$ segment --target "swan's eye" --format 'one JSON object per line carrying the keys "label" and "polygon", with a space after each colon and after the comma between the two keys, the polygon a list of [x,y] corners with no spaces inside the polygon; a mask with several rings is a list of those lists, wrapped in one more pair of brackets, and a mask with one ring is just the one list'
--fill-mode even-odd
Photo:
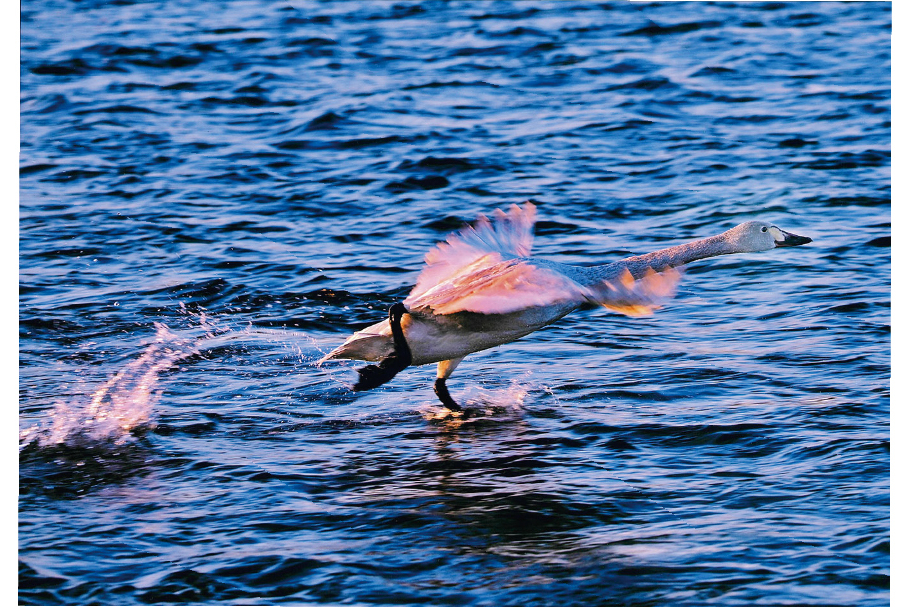
{"label": "swan's eye", "polygon": [[768,228],[765,226],[761,228],[761,232],[767,232]]}

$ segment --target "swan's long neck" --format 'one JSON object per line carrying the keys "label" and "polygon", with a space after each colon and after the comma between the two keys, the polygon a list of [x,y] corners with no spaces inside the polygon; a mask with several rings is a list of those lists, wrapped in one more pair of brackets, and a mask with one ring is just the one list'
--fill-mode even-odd
{"label": "swan's long neck", "polygon": [[623,260],[595,268],[601,279],[612,279],[621,275],[627,269],[636,280],[643,277],[649,268],[658,271],[692,262],[696,260],[737,252],[724,233],[703,239],[653,252],[648,254],[630,257]]}

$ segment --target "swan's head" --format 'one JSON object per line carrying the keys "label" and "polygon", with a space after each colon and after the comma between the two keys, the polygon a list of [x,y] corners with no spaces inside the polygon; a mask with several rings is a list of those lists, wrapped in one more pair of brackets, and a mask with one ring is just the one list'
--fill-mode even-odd
{"label": "swan's head", "polygon": [[787,247],[796,246],[813,242],[810,238],[786,232],[775,226],[759,221],[749,221],[729,230],[725,234],[727,241],[732,245],[736,252],[755,252],[764,251],[779,247]]}

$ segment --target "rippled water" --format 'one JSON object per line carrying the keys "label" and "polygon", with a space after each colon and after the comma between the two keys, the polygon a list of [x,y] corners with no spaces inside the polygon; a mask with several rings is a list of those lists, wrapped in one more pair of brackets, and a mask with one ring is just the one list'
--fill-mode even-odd
{"label": "rippled water", "polygon": [[[23,604],[285,603],[542,605],[887,604],[889,600],[890,8],[888,3],[605,4],[557,2],[163,2],[43,2],[22,4],[21,128],[19,601]],[[600,310],[580,311],[518,342],[466,358],[449,383],[455,397],[477,412],[467,419],[448,417],[431,390],[434,367],[411,368],[377,391],[351,393],[355,363],[315,366],[313,361],[407,295],[429,247],[478,214],[531,198],[538,204],[535,254],[565,263],[601,263],[719,232],[747,219],[763,219],[815,239],[810,246],[702,261],[690,266],[677,298],[652,318],[628,318]]]}

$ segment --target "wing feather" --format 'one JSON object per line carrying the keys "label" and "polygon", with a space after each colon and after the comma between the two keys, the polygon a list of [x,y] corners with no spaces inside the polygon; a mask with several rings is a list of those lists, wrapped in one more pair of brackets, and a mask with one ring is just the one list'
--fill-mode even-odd
{"label": "wing feather", "polygon": [[425,258],[426,264],[405,304],[411,306],[410,302],[435,286],[461,275],[468,275],[480,269],[492,266],[505,260],[529,256],[533,238],[532,229],[535,221],[536,207],[528,201],[522,208],[512,204],[507,214],[498,208],[494,213],[492,222],[486,217],[481,215],[475,224],[449,236],[446,242],[441,243],[428,252]]}
{"label": "wing feather", "polygon": [[478,267],[454,277],[433,287],[416,297],[412,295],[404,302],[408,309],[415,311],[428,310],[435,314],[449,314],[466,311],[487,314],[503,314],[533,307],[540,307],[569,302],[581,303],[594,295],[591,291],[568,277],[548,268],[539,266],[528,260],[514,259],[483,267]]}
{"label": "wing feather", "polygon": [[446,241],[437,245],[425,257],[426,265],[418,278],[416,285],[404,303],[410,311],[424,311],[444,315],[459,312],[473,312],[485,314],[504,314],[537,307],[590,302],[630,316],[649,315],[674,296],[682,274],[679,268],[667,268],[659,273],[650,267],[636,280],[628,269],[606,280],[593,268],[581,268],[529,259],[532,243],[532,230],[535,218],[535,206],[528,201],[522,208],[512,204],[508,213],[496,209],[491,223],[484,215],[473,225],[449,236]]}
{"label": "wing feather", "polygon": [[674,296],[683,274],[682,267],[669,267],[658,273],[652,268],[647,268],[643,276],[636,280],[627,269],[616,279],[597,283],[589,288],[592,294],[587,301],[601,305],[611,310],[631,316],[643,316],[650,315]]}

